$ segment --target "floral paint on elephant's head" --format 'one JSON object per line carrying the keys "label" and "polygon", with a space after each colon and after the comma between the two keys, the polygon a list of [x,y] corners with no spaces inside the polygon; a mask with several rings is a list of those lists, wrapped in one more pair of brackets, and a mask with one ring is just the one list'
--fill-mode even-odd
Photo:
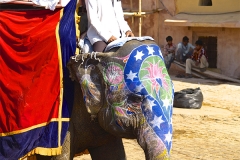
{"label": "floral paint on elephant's head", "polygon": [[106,82],[111,85],[118,85],[122,83],[124,78],[123,77],[123,68],[120,64],[113,62],[109,62],[104,69],[103,74],[105,75],[103,75]]}
{"label": "floral paint on elephant's head", "polygon": [[164,143],[165,147],[169,154],[172,146],[172,114],[173,98],[174,92],[172,82],[165,66],[163,58],[160,49],[157,45],[142,45],[132,50],[124,69],[124,80],[126,85],[131,92],[145,97],[141,105],[143,113],[145,117],[147,122],[151,127],[154,131],[160,140]]}

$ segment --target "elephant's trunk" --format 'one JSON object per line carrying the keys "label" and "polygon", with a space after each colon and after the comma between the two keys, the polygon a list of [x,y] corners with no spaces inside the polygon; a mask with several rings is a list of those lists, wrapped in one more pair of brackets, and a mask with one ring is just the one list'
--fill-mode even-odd
{"label": "elephant's trunk", "polygon": [[164,144],[161,140],[155,133],[151,127],[146,123],[144,123],[139,131],[137,139],[139,144],[143,149],[145,153],[146,160],[165,160],[169,159],[168,151],[167,150]]}

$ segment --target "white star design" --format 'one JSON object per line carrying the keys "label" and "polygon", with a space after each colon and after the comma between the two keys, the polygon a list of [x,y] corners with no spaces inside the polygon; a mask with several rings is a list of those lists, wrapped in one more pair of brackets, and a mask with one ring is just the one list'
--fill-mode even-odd
{"label": "white star design", "polygon": [[153,48],[154,47],[150,47],[148,46],[147,48],[149,52],[148,54],[151,55],[153,55],[154,51],[155,52]]}
{"label": "white star design", "polygon": [[167,141],[168,145],[172,140],[172,133],[171,135],[170,130],[167,134],[163,134],[165,135],[165,141]]}
{"label": "white star design", "polygon": [[141,91],[144,87],[143,88],[142,84],[141,84],[135,88],[135,91],[136,93],[141,92]]}
{"label": "white star design", "polygon": [[160,129],[161,129],[160,126],[163,122],[165,122],[162,118],[162,116],[158,117],[155,115],[153,121],[151,122],[152,126],[152,128],[157,127]]}
{"label": "white star design", "polygon": [[172,118],[170,118],[170,122],[167,124],[170,124],[171,126],[172,122]]}
{"label": "white star design", "polygon": [[158,51],[161,57],[163,58],[161,50],[159,49]]}
{"label": "white star design", "polygon": [[137,51],[137,53],[134,57],[136,58],[136,62],[138,60],[142,60],[142,56],[144,56],[144,54],[143,54],[141,50],[141,52]]}
{"label": "white star design", "polygon": [[155,106],[154,100],[148,100],[148,104],[152,107]]}
{"label": "white star design", "polygon": [[134,78],[137,78],[136,74],[137,76],[137,73],[133,73],[131,69],[129,73],[130,74],[125,74],[127,75],[127,79],[131,79],[132,82]]}
{"label": "white star design", "polygon": [[168,111],[168,108],[170,104],[169,99],[166,98],[162,100],[163,102],[163,106],[165,106]]}
{"label": "white star design", "polygon": [[147,111],[145,110],[150,110],[152,113],[152,107],[156,105],[155,104],[154,101],[152,101],[148,99],[144,102],[143,106],[144,104],[145,109],[143,110]]}

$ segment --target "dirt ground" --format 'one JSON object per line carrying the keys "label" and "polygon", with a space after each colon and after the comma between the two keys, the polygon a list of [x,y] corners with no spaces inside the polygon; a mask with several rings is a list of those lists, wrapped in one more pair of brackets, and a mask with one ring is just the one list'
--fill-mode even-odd
{"label": "dirt ground", "polygon": [[[194,78],[188,79],[175,77],[176,73],[170,73],[175,87],[175,91],[188,88],[195,88],[200,87],[204,97],[203,105],[201,109],[184,109],[174,108],[173,113],[173,125],[174,129],[173,136],[173,146],[171,156],[171,160],[240,160],[240,84],[233,83],[209,79],[204,79]],[[124,139],[124,145],[127,157],[128,160],[144,160],[145,158],[144,153],[135,140],[130,140]],[[90,155],[84,155],[73,159],[76,160],[91,160]]]}

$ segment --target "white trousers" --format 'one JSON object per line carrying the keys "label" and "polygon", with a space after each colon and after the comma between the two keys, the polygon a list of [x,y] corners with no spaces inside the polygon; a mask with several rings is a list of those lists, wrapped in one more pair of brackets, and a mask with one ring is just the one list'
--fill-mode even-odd
{"label": "white trousers", "polygon": [[197,66],[196,63],[197,62],[191,59],[187,59],[186,62],[186,72],[187,74],[191,74],[192,72],[191,71],[192,67],[199,68],[207,68],[209,65],[207,60],[205,56],[203,54],[200,60],[200,62]]}

